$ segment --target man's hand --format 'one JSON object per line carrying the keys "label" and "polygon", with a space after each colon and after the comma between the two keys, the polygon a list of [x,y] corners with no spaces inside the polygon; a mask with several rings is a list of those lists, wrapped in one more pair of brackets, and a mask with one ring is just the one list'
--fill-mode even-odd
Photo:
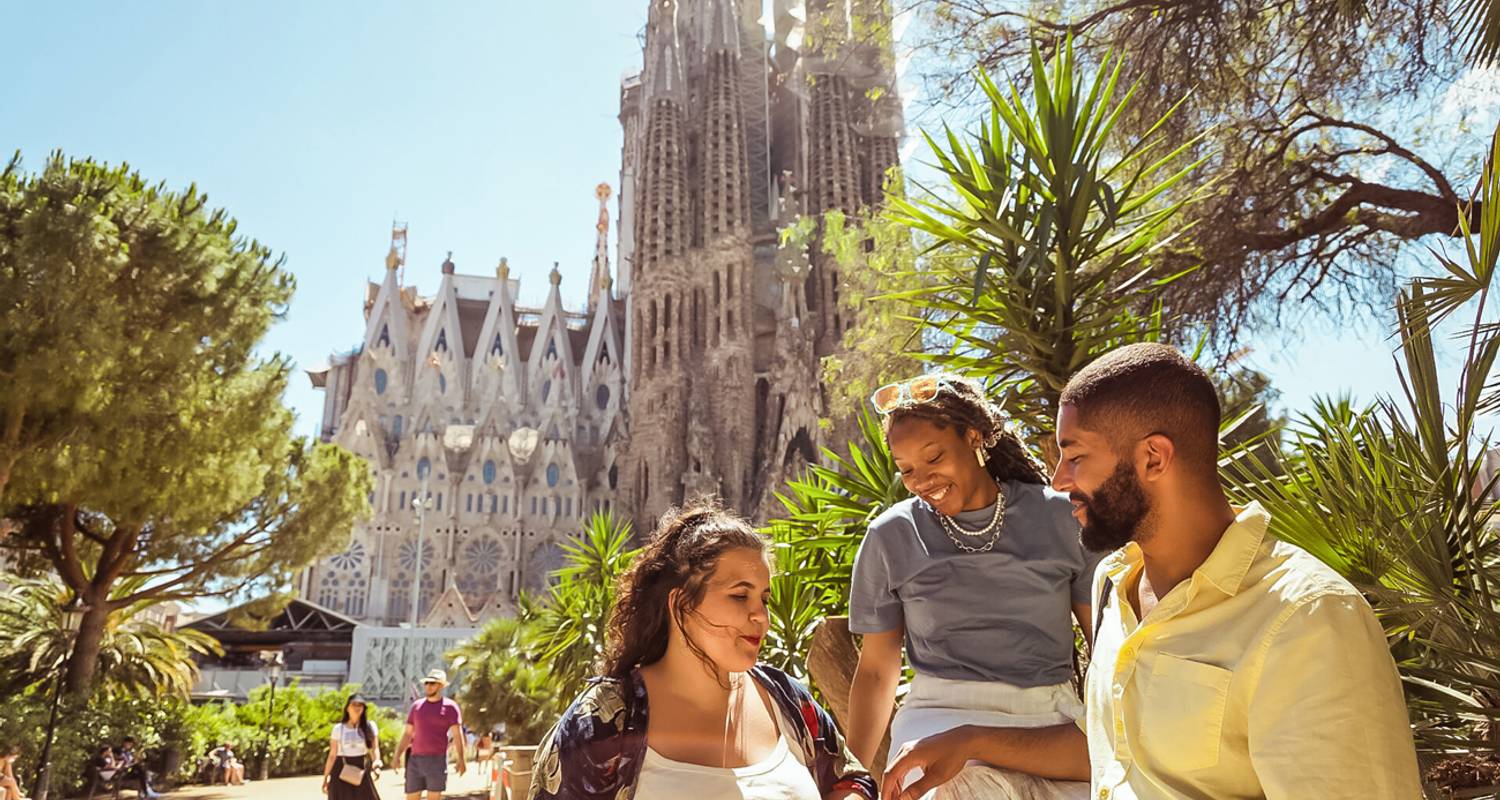
{"label": "man's hand", "polygon": [[[973,756],[970,752],[971,740],[967,727],[961,727],[921,739],[903,747],[884,773],[881,797],[896,800],[913,800],[953,779]],[[908,773],[918,769],[924,772],[920,778],[904,789],[901,785]]]}
{"label": "man's hand", "polygon": [[456,771],[457,775],[462,776],[466,774],[466,764],[462,757],[456,762]]}

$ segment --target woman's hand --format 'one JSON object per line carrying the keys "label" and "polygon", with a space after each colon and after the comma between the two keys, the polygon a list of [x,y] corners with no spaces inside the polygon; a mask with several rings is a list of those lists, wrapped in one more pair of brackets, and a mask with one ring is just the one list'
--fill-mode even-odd
{"label": "woman's hand", "polygon": [[322,792],[327,795],[329,791],[329,778],[326,774],[322,783]]}

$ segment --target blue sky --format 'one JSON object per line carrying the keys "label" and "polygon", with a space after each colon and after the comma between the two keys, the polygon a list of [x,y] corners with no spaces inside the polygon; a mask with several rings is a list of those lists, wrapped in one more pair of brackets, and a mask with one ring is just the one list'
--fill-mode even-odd
{"label": "blue sky", "polygon": [[[178,187],[194,182],[241,223],[238,229],[284,254],[299,286],[287,320],[274,329],[265,344],[308,367],[361,339],[364,281],[382,278],[393,217],[410,224],[407,279],[432,292],[447,250],[462,272],[490,274],[502,255],[521,279],[522,301],[541,302],[553,261],[562,265],[564,302],[581,306],[594,244],[598,182],[618,183],[620,134],[617,119],[620,74],[641,61],[636,36],[644,23],[644,1],[433,3],[389,2],[272,2],[212,3],[155,0],[143,3],[66,2],[16,4],[9,9],[0,66],[11,79],[0,83],[0,152],[21,150],[27,167],[38,168],[51,149],[112,162],[127,161],[149,178]],[[298,432],[314,433],[322,397],[299,375],[287,399],[299,414]]]}
{"label": "blue sky", "polygon": [[[481,3],[299,2],[210,3],[158,0],[144,3],[69,2],[12,4],[0,67],[11,79],[0,83],[0,151],[21,150],[28,167],[37,168],[51,149],[112,162],[128,161],[149,178],[178,187],[194,182],[240,221],[240,230],[285,254],[299,287],[287,320],[274,328],[265,345],[308,368],[361,338],[363,282],[381,277],[393,218],[411,225],[407,280],[430,292],[437,285],[439,264],[450,249],[460,272],[488,274],[504,255],[522,280],[522,302],[540,302],[553,261],[561,263],[564,302],[580,306],[593,251],[596,183],[619,181],[618,85],[623,72],[637,68],[647,0],[494,1]],[[1348,328],[1307,319],[1255,339],[1251,363],[1271,374],[1289,409],[1307,408],[1312,395],[1352,390],[1362,399],[1399,389],[1390,361],[1389,315]],[[287,400],[299,414],[298,433],[315,433],[322,399],[299,374]],[[1494,125],[1494,105],[1481,113]]]}

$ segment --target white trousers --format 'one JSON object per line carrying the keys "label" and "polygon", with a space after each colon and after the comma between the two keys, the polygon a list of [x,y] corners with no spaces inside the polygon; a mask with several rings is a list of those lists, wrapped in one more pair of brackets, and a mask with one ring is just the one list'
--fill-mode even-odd
{"label": "white trousers", "polygon": [[[962,681],[917,674],[908,695],[892,720],[890,758],[894,758],[905,744],[964,725],[1024,728],[1046,727],[1075,721],[1083,717],[1084,707],[1068,684],[1023,688],[1000,682]],[[923,800],[1085,800],[1090,797],[1088,782],[1054,781],[971,761],[954,779],[923,796]],[[922,773],[916,769],[903,778],[903,787],[918,779]]]}

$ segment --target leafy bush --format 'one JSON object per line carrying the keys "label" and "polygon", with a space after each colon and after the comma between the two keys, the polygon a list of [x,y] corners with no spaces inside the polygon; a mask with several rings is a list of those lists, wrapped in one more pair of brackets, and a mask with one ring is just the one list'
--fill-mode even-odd
{"label": "leafy bush", "polygon": [[[175,698],[149,699],[129,697],[110,700],[97,699],[79,707],[63,706],[60,710],[50,759],[52,764],[51,790],[54,796],[67,796],[85,785],[87,764],[102,744],[118,745],[126,735],[135,738],[150,770],[158,774],[177,769],[178,758],[185,760],[190,736],[187,723],[188,703]],[[46,690],[33,689],[0,703],[0,742],[16,744],[20,749],[17,771],[23,786],[28,792],[34,779],[51,707],[52,694],[49,686]]]}
{"label": "leafy bush", "polygon": [[[271,776],[315,774],[320,771],[326,757],[331,726],[340,720],[345,699],[358,688],[352,684],[337,691],[308,693],[294,681],[290,686],[277,688],[272,712],[270,688],[263,686],[251,691],[249,701],[243,704],[225,702],[195,707],[188,712],[190,753],[201,754],[226,741],[234,744],[242,762],[258,765],[263,749],[269,746]],[[367,710],[379,733],[382,757],[389,762],[403,721],[393,709],[369,706]]]}

